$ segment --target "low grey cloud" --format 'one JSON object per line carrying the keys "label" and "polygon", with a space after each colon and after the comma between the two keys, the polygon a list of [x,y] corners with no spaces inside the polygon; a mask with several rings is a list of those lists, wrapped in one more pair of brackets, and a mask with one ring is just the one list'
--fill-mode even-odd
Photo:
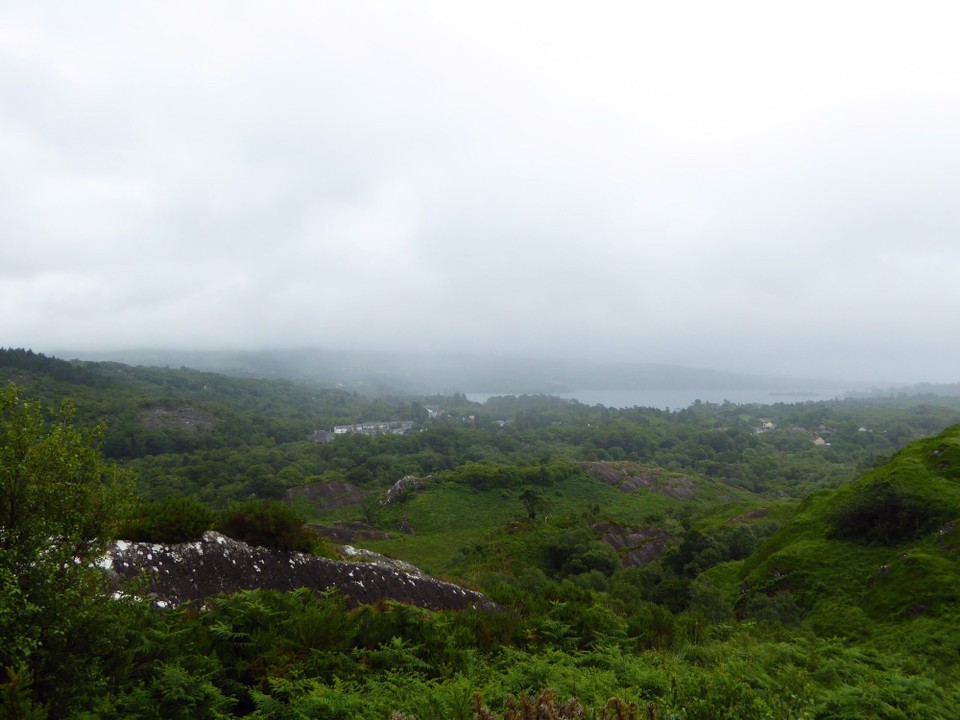
{"label": "low grey cloud", "polygon": [[328,347],[630,360],[779,374],[874,380],[957,380],[958,341],[950,333],[949,311],[960,303],[958,231],[960,215],[960,52],[950,33],[960,12],[947,3],[921,3],[898,9],[872,3],[812,3],[791,9],[756,2],[659,4],[453,3],[10,3],[0,15],[0,344],[38,349]]}

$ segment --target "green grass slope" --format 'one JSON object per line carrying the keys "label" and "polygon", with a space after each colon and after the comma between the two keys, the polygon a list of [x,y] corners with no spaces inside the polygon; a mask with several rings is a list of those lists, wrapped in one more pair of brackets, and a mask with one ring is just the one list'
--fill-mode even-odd
{"label": "green grass slope", "polygon": [[[492,487],[475,487],[469,483],[469,466],[429,481],[423,490],[409,494],[403,501],[380,507],[377,525],[391,531],[403,521],[415,531],[413,535],[395,534],[391,540],[365,541],[364,546],[414,563],[432,572],[452,573],[455,559],[472,551],[484,555],[489,570],[510,567],[512,555],[529,553],[527,536],[566,518],[588,514],[597,522],[608,522],[626,526],[649,525],[651,517],[731,506],[739,513],[759,502],[754,494],[693,473],[681,474],[635,463],[559,463],[570,469],[548,484],[516,484]],[[543,510],[533,522],[529,520],[522,495],[532,489],[543,497]],[[644,482],[621,482],[640,477]],[[342,511],[334,510],[329,516],[342,515]],[[503,465],[503,471],[517,470]]]}
{"label": "green grass slope", "polygon": [[867,632],[877,624],[921,617],[934,618],[956,612],[960,588],[960,426],[955,426],[932,438],[912,443],[885,464],[870,470],[856,481],[835,491],[823,491],[805,499],[794,518],[766,542],[759,553],[746,562],[741,578],[740,609],[761,603],[793,603],[817,631],[851,636]]}

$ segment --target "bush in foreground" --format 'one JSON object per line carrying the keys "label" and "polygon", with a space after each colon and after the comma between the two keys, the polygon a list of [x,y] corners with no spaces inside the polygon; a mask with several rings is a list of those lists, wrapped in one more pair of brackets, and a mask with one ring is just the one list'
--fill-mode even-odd
{"label": "bush in foreground", "polygon": [[292,508],[278,501],[254,499],[232,504],[222,512],[217,525],[219,530],[230,537],[253,545],[287,551],[308,552],[327,557],[335,557],[335,552],[327,540],[305,525],[305,520]]}
{"label": "bush in foreground", "polygon": [[200,539],[205,531],[211,529],[215,515],[205,504],[193,497],[177,497],[142,505],[137,513],[120,528],[119,534],[123,539],[140,542],[180,543]]}

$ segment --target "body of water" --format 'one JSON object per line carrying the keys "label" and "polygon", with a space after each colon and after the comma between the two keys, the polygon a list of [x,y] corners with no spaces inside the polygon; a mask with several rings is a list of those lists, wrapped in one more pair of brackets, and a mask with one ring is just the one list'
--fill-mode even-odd
{"label": "body of water", "polygon": [[[758,404],[795,403],[836,399],[843,396],[845,389],[809,391],[798,390],[789,392],[759,388],[739,388],[735,389],[653,389],[631,390],[583,390],[557,394],[559,398],[576,400],[585,405],[602,405],[613,408],[642,407],[677,410],[688,407],[696,401],[715,403],[731,402],[737,404]],[[489,398],[507,393],[467,393],[466,397],[472,401],[482,403]]]}

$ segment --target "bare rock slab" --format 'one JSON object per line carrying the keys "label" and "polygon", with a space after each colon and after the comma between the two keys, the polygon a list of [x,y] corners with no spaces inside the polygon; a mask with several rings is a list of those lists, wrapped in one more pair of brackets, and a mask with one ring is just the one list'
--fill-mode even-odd
{"label": "bare rock slab", "polygon": [[300,588],[309,588],[319,592],[334,589],[344,593],[351,605],[371,604],[385,599],[435,610],[456,610],[472,608],[495,610],[498,606],[481,593],[402,569],[403,565],[394,565],[330,560],[303,553],[282,551],[249,545],[214,532],[207,532],[200,541],[177,544],[119,542],[113,547],[103,564],[121,579],[131,580],[143,575],[149,592],[158,606],[169,607],[218,595],[256,589],[288,591]]}

